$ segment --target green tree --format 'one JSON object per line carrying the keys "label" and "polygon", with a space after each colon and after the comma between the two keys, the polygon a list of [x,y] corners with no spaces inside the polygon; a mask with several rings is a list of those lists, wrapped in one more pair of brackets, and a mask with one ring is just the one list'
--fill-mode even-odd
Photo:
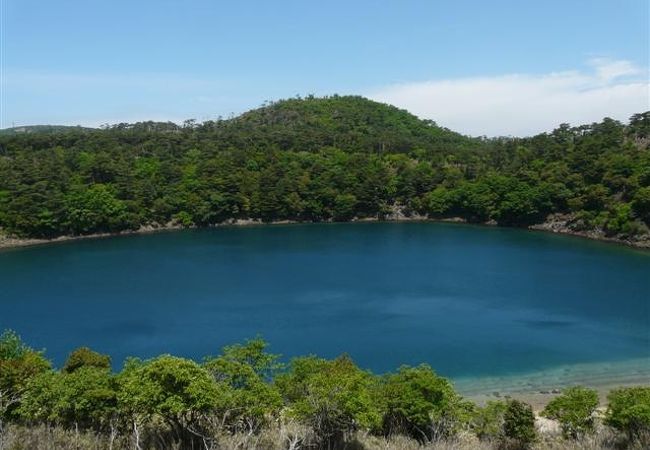
{"label": "green tree", "polygon": [[536,439],[535,421],[535,417],[533,413],[532,408],[529,404],[516,400],[508,400],[504,415],[503,434],[508,446],[520,448],[529,448]]}
{"label": "green tree", "polygon": [[335,220],[342,221],[353,219],[357,204],[357,199],[355,195],[351,194],[337,194],[334,201],[333,213],[333,217]]}
{"label": "green tree", "polygon": [[594,414],[599,403],[597,391],[581,387],[573,387],[565,390],[563,394],[551,400],[546,406],[542,413],[546,417],[559,421],[565,436],[573,438],[577,438],[586,433],[593,431],[594,423]]}
{"label": "green tree", "polygon": [[650,225],[650,186],[638,189],[635,194],[632,203],[632,209],[635,214],[641,219]]}
{"label": "green tree", "polygon": [[605,228],[608,234],[612,235],[621,234],[630,235],[634,234],[638,225],[634,220],[632,213],[632,208],[630,204],[622,203],[617,205],[609,212],[607,221]]}
{"label": "green tree", "polygon": [[18,415],[25,420],[34,422],[37,421],[44,422],[48,424],[55,424],[60,421],[57,413],[56,406],[64,390],[63,383],[63,377],[61,373],[50,370],[46,370],[29,379],[24,390],[24,396],[18,409]]}
{"label": "green tree", "polygon": [[[60,235],[111,232],[176,222],[186,226],[206,226],[234,219],[340,221],[360,217],[384,217],[397,207],[408,213],[415,211],[437,217],[459,216],[473,222],[497,221],[501,224],[522,227],[543,221],[550,212],[565,213],[570,230],[599,229],[616,238],[647,237],[649,223],[646,188],[650,187],[650,158],[648,154],[648,111],[632,116],[627,127],[613,119],[576,127],[561,124],[555,131],[526,138],[468,138],[393,107],[354,96],[333,96],[322,98],[289,99],[268,104],[231,119],[195,123],[182,127],[169,123],[123,123],[97,130],[66,128],[35,128],[29,133],[0,133],[0,226],[2,233],[23,237],[53,238]],[[631,213],[621,222],[624,205],[631,205]]]}
{"label": "green tree", "polygon": [[505,418],[505,413],[507,409],[507,403],[500,401],[490,401],[483,407],[477,408],[472,419],[472,427],[477,436],[481,439],[494,440],[499,440],[503,438],[503,430]]}
{"label": "green tree", "polygon": [[423,201],[425,211],[432,216],[437,217],[443,217],[449,213],[455,205],[455,199],[453,193],[448,190],[443,186],[439,186],[425,195]]}
{"label": "green tree", "polygon": [[118,406],[130,419],[136,442],[139,442],[141,424],[158,416],[169,425],[177,439],[192,439],[193,435],[190,426],[195,433],[199,432],[191,425],[199,426],[201,417],[213,410],[218,403],[221,392],[218,385],[208,371],[193,361],[168,355],[163,355],[142,363],[133,360],[128,363],[119,377]]}
{"label": "green tree", "polygon": [[457,190],[460,199],[459,204],[461,215],[470,221],[475,222],[482,222],[486,221],[491,217],[497,197],[488,184],[484,182],[468,182],[461,185]]}
{"label": "green tree", "polygon": [[12,330],[5,330],[0,336],[0,361],[14,360],[23,356],[31,350],[22,340],[16,332]]}
{"label": "green tree", "polygon": [[87,188],[72,192],[66,196],[66,214],[71,233],[82,234],[103,231],[118,231],[127,228],[128,224],[125,204],[116,198],[111,188],[103,184],[94,184]]}
{"label": "green tree", "polygon": [[289,371],[278,376],[275,381],[288,406],[288,414],[311,427],[322,444],[328,448],[332,448],[342,444],[350,433],[361,428],[376,429],[380,426],[380,412],[373,396],[375,380],[369,373],[358,368],[347,355],[330,361],[310,356],[292,359]]}
{"label": "green tree", "polygon": [[606,205],[609,199],[609,190],[604,186],[600,184],[590,186],[586,191],[582,196],[582,201],[585,209],[590,210],[602,210]]}
{"label": "green tree", "polygon": [[622,388],[611,391],[608,396],[608,408],[606,414],[605,423],[610,426],[619,431],[625,433],[630,441],[641,440],[650,444],[650,387],[633,387],[629,388]]}
{"label": "green tree", "polygon": [[416,367],[402,366],[396,374],[387,375],[382,386],[382,399],[385,405],[384,429],[387,434],[398,433],[405,433],[419,440],[427,441],[433,438],[448,436],[456,430],[462,411],[460,398],[455,392],[451,384],[447,379],[440,377],[426,364]]}
{"label": "green tree", "polygon": [[215,404],[216,408],[225,418],[222,422],[234,429],[256,430],[269,419],[278,415],[282,406],[282,398],[277,388],[269,382],[281,367],[278,361],[279,356],[265,352],[268,345],[264,340],[257,338],[247,341],[243,344],[237,344],[225,347],[221,356],[206,359],[204,366],[213,377],[222,390],[219,402]]}
{"label": "green tree", "polygon": [[71,373],[82,367],[94,367],[102,369],[110,369],[111,365],[111,360],[110,356],[98,353],[86,347],[80,347],[72,352],[68,357],[63,367],[62,372]]}
{"label": "green tree", "polygon": [[116,385],[109,371],[105,369],[90,366],[86,366],[69,373],[60,373],[51,371],[45,372],[33,378],[29,383],[19,410],[22,417],[30,421],[39,420],[51,423],[100,430],[115,422],[118,413]]}
{"label": "green tree", "polygon": [[35,351],[25,344],[16,333],[10,330],[5,330],[0,337],[0,429],[4,420],[12,418],[21,401],[28,384],[32,378],[50,370],[51,366],[49,361],[43,356],[42,352]]}

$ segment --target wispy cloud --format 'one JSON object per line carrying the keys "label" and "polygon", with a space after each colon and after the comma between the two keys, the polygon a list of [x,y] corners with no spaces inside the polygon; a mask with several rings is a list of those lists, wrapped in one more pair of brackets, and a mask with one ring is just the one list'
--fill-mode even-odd
{"label": "wispy cloud", "polygon": [[[542,74],[509,74],[493,76],[435,80],[391,85],[360,94],[404,108],[421,117],[431,119],[448,128],[472,135],[509,135],[522,136],[550,130],[562,123],[581,124],[600,120],[607,116],[625,121],[632,114],[650,109],[648,70],[629,61],[595,58],[588,61],[584,69]],[[22,124],[44,123],[98,125],[103,123],[130,122],[141,120],[171,120],[177,122],[190,118],[204,120],[242,112],[273,96],[264,88],[239,79],[201,78],[186,74],[162,73],[115,73],[109,74],[59,73],[22,70],[6,70],[2,79],[3,111],[0,127]]]}
{"label": "wispy cloud", "polygon": [[500,76],[464,78],[407,83],[388,86],[366,94],[371,98],[404,108],[421,117],[435,120],[438,124],[467,134],[492,136],[505,135],[523,136],[551,130],[561,123],[581,124],[600,120],[604,117],[610,117],[625,121],[632,114],[650,109],[650,86],[648,82],[648,71],[635,65],[630,61],[596,58],[588,61],[588,69],[542,74],[508,74]]}
{"label": "wispy cloud", "polygon": [[606,58],[593,58],[587,62],[594,70],[599,80],[606,83],[621,77],[639,75],[643,73],[642,69],[636,66],[629,61],[623,60],[613,60]]}

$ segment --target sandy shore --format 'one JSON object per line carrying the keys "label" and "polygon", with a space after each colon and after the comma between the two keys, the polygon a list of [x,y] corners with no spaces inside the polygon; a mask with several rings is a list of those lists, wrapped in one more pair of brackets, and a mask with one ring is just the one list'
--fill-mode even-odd
{"label": "sandy shore", "polygon": [[587,363],[563,366],[541,371],[518,375],[458,379],[454,380],[455,386],[465,397],[474,401],[479,404],[483,404],[490,400],[498,400],[507,397],[515,398],[531,404],[536,410],[540,410],[552,399],[560,395],[564,388],[578,385],[595,389],[599,394],[601,404],[605,405],[607,395],[611,390],[622,387],[641,386],[650,386],[650,357],[617,362],[599,363]]}
{"label": "sandy shore", "polygon": [[[468,399],[479,405],[483,405],[489,401],[494,400],[503,400],[507,398],[513,398],[530,404],[536,412],[542,411],[547,404],[554,398],[560,395],[560,392],[556,393],[521,392],[504,394],[497,397],[492,394],[479,394],[464,396]],[[623,387],[646,386],[650,386],[650,381],[640,382],[636,383],[624,384],[614,384],[610,386],[601,386],[597,387],[587,386],[597,391],[599,396],[601,406],[607,405],[607,396],[612,390]]]}

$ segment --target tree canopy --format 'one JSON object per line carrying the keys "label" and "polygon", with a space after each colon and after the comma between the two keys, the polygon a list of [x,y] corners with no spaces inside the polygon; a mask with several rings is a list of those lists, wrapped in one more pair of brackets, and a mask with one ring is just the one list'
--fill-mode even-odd
{"label": "tree canopy", "polygon": [[[424,445],[436,441],[453,443],[458,436],[473,433],[476,439],[497,444],[497,448],[528,448],[539,439],[531,406],[518,400],[492,401],[482,408],[462,398],[449,380],[436,374],[429,365],[403,366],[394,372],[377,375],[361,368],[347,355],[326,359],[311,355],[293,358],[281,365],[279,356],[268,352],[268,345],[261,337],[224,347],[219,354],[205,358],[201,363],[182,357],[163,355],[146,360],[128,358],[119,372],[106,365],[110,358],[83,347],[74,351],[61,370],[53,368],[43,354],[25,345],[16,333],[8,331],[0,336],[0,443],[5,424],[31,427],[46,426],[50,435],[52,429],[72,430],[106,438],[111,448],[116,437],[120,435],[122,444],[118,448],[233,448],[227,443],[230,436],[262,436],[270,430],[280,428],[279,440],[271,446],[258,441],[253,448],[350,448],[359,434],[390,439],[409,437]],[[649,387],[631,387],[611,391],[605,422],[614,431],[621,444],[645,445],[650,427]],[[582,388],[570,388],[548,404],[545,414],[560,421],[567,437],[573,439],[592,430],[595,409],[599,399],[595,391]]]}
{"label": "tree canopy", "polygon": [[202,122],[187,121],[181,126],[170,123],[145,122],[118,125],[92,130],[74,127],[50,129],[46,132],[0,133],[0,226],[7,235],[39,238],[132,230],[145,226],[204,226],[237,219],[313,221],[344,221],[363,217],[383,218],[398,210],[405,214],[438,218],[457,217],[476,222],[494,221],[506,226],[526,226],[543,222],[550,213],[565,214],[575,230],[598,230],[608,236],[625,238],[648,237],[650,190],[649,112],[634,114],[627,125],[606,117],[602,122],[573,127],[563,124],[551,132],[527,138],[473,138],[460,135],[394,107],[353,96],[295,98],[271,103],[231,119]]}

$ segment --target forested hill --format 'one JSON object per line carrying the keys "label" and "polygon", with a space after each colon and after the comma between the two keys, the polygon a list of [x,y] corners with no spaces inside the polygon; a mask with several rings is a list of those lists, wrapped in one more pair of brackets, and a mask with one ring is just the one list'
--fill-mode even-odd
{"label": "forested hill", "polygon": [[219,133],[227,142],[249,147],[262,148],[274,147],[281,150],[304,151],[317,151],[325,147],[335,147],[350,153],[360,151],[383,153],[408,152],[418,149],[430,151],[461,151],[463,145],[470,145],[474,140],[438,126],[433,122],[422,120],[404,110],[392,106],[371,101],[362,97],[336,97],[293,99],[273,103],[246,113],[225,123],[223,127],[209,125],[215,131],[220,128]]}
{"label": "forested hill", "polygon": [[76,131],[89,131],[94,129],[90,128],[78,126],[71,126],[49,125],[33,125],[31,126],[19,126],[10,128],[0,129],[0,135],[22,134],[33,133],[59,133],[69,131],[71,130]]}
{"label": "forested hill", "polygon": [[436,218],[457,217],[478,223],[493,221],[503,225],[527,226],[548,221],[549,214],[563,228],[636,242],[647,242],[650,219],[650,112],[635,114],[627,125],[611,119],[578,127],[560,125],[555,131],[528,138],[472,139],[423,120],[397,108],[358,97],[334,97],[281,100],[231,119],[203,122],[186,121],[181,127],[172,123],[148,122],[116,125],[97,130],[70,127],[52,132],[0,134],[0,226],[4,233],[21,237],[49,237],[132,230],[145,226],[177,224],[203,226],[236,219],[316,221],[343,220],[366,217],[389,218],[397,214]]}

